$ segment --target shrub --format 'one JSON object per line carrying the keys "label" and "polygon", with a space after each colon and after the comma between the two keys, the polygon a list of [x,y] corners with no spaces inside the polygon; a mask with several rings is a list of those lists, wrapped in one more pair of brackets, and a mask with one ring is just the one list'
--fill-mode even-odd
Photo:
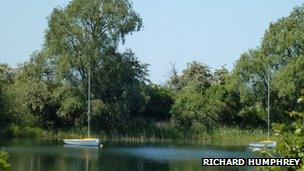
{"label": "shrub", "polygon": [[[283,124],[274,124],[274,128],[278,137],[280,138],[277,149],[278,153],[283,157],[292,158],[301,158],[302,160],[302,165],[298,168],[295,169],[304,170],[304,164],[303,166],[304,158],[304,112],[294,112],[296,111],[289,113],[290,117],[292,117],[293,121],[291,125]],[[303,101],[301,97],[298,101],[298,102],[303,104]]]}
{"label": "shrub", "polygon": [[33,137],[37,137],[42,135],[43,131],[41,128],[33,128],[28,126],[22,127],[18,125],[14,124],[10,124],[5,130],[4,132],[5,136],[10,137],[16,137],[23,138],[28,137],[26,138]]}
{"label": "shrub", "polygon": [[6,171],[8,170],[10,165],[8,164],[8,160],[9,156],[7,152],[5,151],[0,151],[0,170],[2,171]]}

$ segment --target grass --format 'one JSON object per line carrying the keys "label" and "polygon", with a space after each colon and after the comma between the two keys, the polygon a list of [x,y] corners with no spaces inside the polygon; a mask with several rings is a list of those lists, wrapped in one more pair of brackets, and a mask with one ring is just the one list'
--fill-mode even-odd
{"label": "grass", "polygon": [[[224,127],[226,128],[220,128],[215,130],[211,136],[210,134],[211,140],[212,142],[219,143],[223,142],[226,144],[235,144],[246,145],[250,142],[261,141],[266,140],[268,139],[267,132],[263,130],[259,129],[252,129],[250,130],[246,129],[232,128],[228,128]],[[271,139],[275,139],[274,135],[269,138]]]}
{"label": "grass", "polygon": [[[132,134],[128,134],[120,135],[116,133],[114,134],[97,133],[93,133],[91,137],[99,138],[104,141],[108,140],[115,141],[145,142],[166,141],[184,141],[184,140],[207,144],[214,144],[237,145],[246,145],[250,142],[266,140],[267,138],[267,132],[263,130],[257,129],[246,130],[238,128],[233,128],[224,127],[213,130],[213,131],[208,133],[206,132],[200,132],[190,136],[191,138],[186,139],[185,136],[182,136],[182,132],[177,130],[169,130],[163,129],[155,130],[152,132],[147,132],[147,130],[143,130],[141,133],[137,132]],[[67,138],[87,138],[87,134],[85,130],[70,130],[66,131],[63,130],[59,131],[45,131],[42,135],[42,139],[55,139],[59,140]],[[272,135],[271,140],[276,140]],[[169,135],[163,135],[167,133]]]}
{"label": "grass", "polygon": [[[260,141],[267,140],[267,133],[265,130],[257,129],[243,129],[235,127],[221,127],[214,130],[208,132],[203,129],[198,127],[187,130],[181,128],[173,124],[167,123],[158,123],[138,125],[128,126],[124,128],[122,132],[116,130],[112,130],[112,132],[92,132],[91,137],[99,138],[104,141],[108,140],[113,141],[145,142],[175,141],[185,141],[198,143],[211,144],[240,145],[246,145],[250,142]],[[59,130],[54,131],[50,130],[43,130],[39,128],[22,127],[15,125],[11,125],[0,134],[7,137],[30,138],[35,138],[51,140],[58,140],[76,138],[88,138],[87,135],[86,128],[79,129]],[[270,139],[273,140],[277,140],[272,136]]]}

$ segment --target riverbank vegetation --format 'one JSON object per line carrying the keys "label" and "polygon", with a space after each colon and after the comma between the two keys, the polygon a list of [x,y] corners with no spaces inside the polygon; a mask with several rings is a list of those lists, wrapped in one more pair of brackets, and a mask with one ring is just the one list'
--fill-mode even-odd
{"label": "riverbank vegetation", "polygon": [[165,139],[181,139],[186,140],[195,139],[206,140],[211,139],[233,141],[245,139],[249,141],[265,137],[265,131],[267,127],[267,75],[270,74],[271,122],[290,124],[293,120],[284,114],[289,111],[299,109],[296,100],[303,90],[304,72],[304,6],[295,8],[289,16],[280,19],[270,24],[262,39],[260,46],[244,52],[236,62],[231,71],[224,67],[212,69],[202,61],[191,61],[185,69],[179,72],[172,66],[171,74],[166,84],[160,85],[151,82],[148,78],[148,65],[141,62],[132,50],[121,51],[118,47],[125,42],[125,37],[142,29],[143,23],[142,19],[137,12],[133,10],[132,5],[128,0],[117,0],[113,1],[101,0],[74,0],[64,7],[58,7],[54,9],[48,19],[48,27],[45,32],[44,44],[40,50],[33,53],[29,60],[14,69],[5,64],[0,64],[0,134],[8,136],[30,137],[41,136],[66,136],[65,134],[75,135],[72,130],[86,127],[87,119],[87,85],[89,73],[91,77],[92,132],[97,136],[101,135],[105,137],[141,137]]}
{"label": "riverbank vegetation", "polygon": [[8,171],[8,170],[10,166],[8,163],[8,157],[9,157],[7,152],[5,151],[0,151],[0,170],[3,171]]}
{"label": "riverbank vegetation", "polygon": [[[211,132],[207,132],[205,131],[194,134],[186,140],[189,142],[207,144],[230,145],[243,145],[247,146],[248,142],[261,141],[267,139],[267,133],[265,130],[257,129],[247,129],[247,130],[236,128],[228,128],[219,128],[215,129]],[[137,132],[126,134],[118,134],[93,133],[93,137],[99,138],[105,141],[113,141],[136,142],[185,142],[184,136],[182,131],[170,129],[171,130],[164,130],[156,128],[152,130],[142,130]],[[87,133],[85,129],[81,130],[69,130],[45,131],[41,134],[40,138],[47,140],[60,140],[68,138],[87,138]],[[277,138],[273,136],[271,139],[276,140]]]}
{"label": "riverbank vegetation", "polygon": [[301,111],[293,111],[289,113],[289,116],[293,119],[292,124],[274,124],[274,129],[280,143],[276,150],[277,153],[286,158],[298,158],[302,159],[302,165],[298,167],[293,168],[299,170],[304,170],[304,164],[303,166],[304,156],[304,123],[304,114],[303,109],[304,105],[303,101],[303,97],[299,98],[297,102],[302,109]]}

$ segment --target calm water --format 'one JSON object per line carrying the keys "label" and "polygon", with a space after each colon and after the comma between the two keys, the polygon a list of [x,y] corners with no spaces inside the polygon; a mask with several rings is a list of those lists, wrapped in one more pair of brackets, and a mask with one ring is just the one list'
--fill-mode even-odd
{"label": "calm water", "polygon": [[226,146],[204,145],[185,143],[137,143],[115,142],[103,142],[103,148],[85,147],[75,147],[63,145],[61,141],[48,141],[26,140],[6,140],[0,139],[0,148],[6,149],[10,155],[11,171],[83,171],[88,170],[92,171],[125,170],[254,170],[251,168],[226,168],[222,167],[214,168],[201,167],[201,157],[242,157],[246,158],[255,156],[247,147],[237,146]]}

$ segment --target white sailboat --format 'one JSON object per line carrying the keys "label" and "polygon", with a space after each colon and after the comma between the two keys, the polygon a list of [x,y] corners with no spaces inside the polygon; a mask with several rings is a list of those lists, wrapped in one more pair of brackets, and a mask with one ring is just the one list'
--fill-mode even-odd
{"label": "white sailboat", "polygon": [[268,96],[267,102],[268,104],[267,108],[268,116],[267,120],[268,124],[268,140],[264,141],[257,142],[253,142],[249,143],[249,147],[256,148],[272,148],[276,147],[277,142],[275,141],[271,141],[270,138],[270,92],[269,75],[269,71],[267,77],[267,82],[268,92],[267,90]]}
{"label": "white sailboat", "polygon": [[87,138],[85,139],[65,139],[63,140],[65,144],[71,145],[84,146],[98,146],[100,145],[100,141],[99,139]]}
{"label": "white sailboat", "polygon": [[66,144],[70,145],[85,146],[102,146],[100,140],[95,138],[90,138],[91,136],[90,133],[90,97],[91,85],[90,81],[91,77],[90,67],[89,66],[88,73],[88,119],[88,123],[87,129],[88,127],[87,134],[87,135],[89,138],[81,139],[63,139],[63,142]]}
{"label": "white sailboat", "polygon": [[267,141],[253,142],[249,143],[249,146],[253,148],[272,148],[276,147],[276,141],[265,140]]}

